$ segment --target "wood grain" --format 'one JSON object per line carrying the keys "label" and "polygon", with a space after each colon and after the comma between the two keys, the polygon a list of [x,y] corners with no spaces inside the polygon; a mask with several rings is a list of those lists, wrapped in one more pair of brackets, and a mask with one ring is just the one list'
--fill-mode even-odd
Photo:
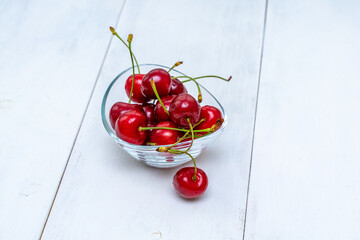
{"label": "wood grain", "polygon": [[99,0],[85,1],[8,1],[0,1],[0,159],[0,239],[37,239],[42,229],[71,149],[110,39],[106,25],[116,23],[123,1],[110,1],[104,2]]}
{"label": "wood grain", "polygon": [[251,176],[249,201],[246,224],[245,239],[360,239],[360,126],[360,70],[359,66],[360,56],[360,3],[356,1],[292,1],[270,0],[268,10],[256,126],[255,131],[255,141]]}
{"label": "wood grain", "polygon": [[157,232],[162,232],[162,239],[238,239],[242,236],[255,107],[265,6],[265,1],[209,1],[205,2],[187,1],[163,1],[127,1],[119,23],[118,31],[126,38],[128,33],[134,33],[133,47],[138,60],[143,63],[156,63],[170,65],[179,60],[183,60],[184,64],[180,69],[189,74],[196,75],[208,74],[233,75],[233,81],[228,83],[212,80],[204,83],[221,101],[229,115],[230,123],[224,133],[216,143],[198,158],[198,165],[207,172],[210,180],[209,188],[204,196],[197,200],[187,201],[178,197],[172,187],[172,178],[177,169],[157,169],[148,167],[132,159],[115,144],[105,131],[101,123],[100,114],[100,104],[106,87],[119,72],[130,65],[128,53],[121,43],[113,41],[88,110],[61,186],[42,239],[159,239]]}

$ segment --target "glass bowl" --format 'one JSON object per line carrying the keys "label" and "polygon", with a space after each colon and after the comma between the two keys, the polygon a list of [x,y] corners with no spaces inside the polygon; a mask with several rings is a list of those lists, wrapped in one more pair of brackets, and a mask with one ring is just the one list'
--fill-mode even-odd
{"label": "glass bowl", "polygon": [[[149,146],[137,145],[126,142],[117,137],[115,130],[111,126],[109,118],[109,113],[113,104],[120,101],[129,102],[124,88],[126,79],[132,74],[132,68],[129,67],[118,75],[110,84],[104,95],[101,108],[102,121],[105,128],[108,133],[116,143],[130,155],[139,161],[153,167],[162,168],[169,168],[178,166],[192,160],[187,154],[174,154],[166,152],[157,152],[156,149],[160,146]],[[200,106],[211,105],[216,107],[221,111],[224,121],[221,127],[213,133],[199,139],[195,139],[189,152],[194,158],[207,149],[207,147],[213,143],[223,131],[227,124],[227,116],[221,104],[208,90],[199,84],[202,91],[203,101]],[[146,73],[155,68],[162,68],[169,71],[169,67],[155,64],[139,64],[142,73]],[[184,83],[189,93],[196,98],[198,94],[197,89],[193,81]],[[177,149],[184,150],[189,146],[190,141],[183,142],[175,147]],[[174,69],[171,72],[172,76],[186,75]]]}

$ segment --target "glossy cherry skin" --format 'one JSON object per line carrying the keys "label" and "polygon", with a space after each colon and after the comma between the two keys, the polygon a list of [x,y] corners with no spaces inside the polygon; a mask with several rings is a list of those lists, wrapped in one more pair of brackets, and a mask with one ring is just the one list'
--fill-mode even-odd
{"label": "glossy cherry skin", "polygon": [[142,111],[142,109],[141,105],[135,104],[131,104],[123,102],[118,102],[114,104],[111,109],[109,115],[110,122],[112,127],[115,129],[115,123],[119,116],[124,113],[130,110],[137,110]]}
{"label": "glossy cherry skin", "polygon": [[[135,78],[133,90],[132,102],[141,103],[145,103],[149,101],[150,99],[144,96],[141,91],[141,84],[145,74],[135,74]],[[125,83],[125,90],[128,97],[130,98],[131,88],[132,87],[133,75],[130,75],[127,79]]]}
{"label": "glossy cherry skin", "polygon": [[147,131],[139,131],[139,127],[146,127],[147,125],[146,118],[142,111],[136,110],[130,110],[130,111],[123,113],[118,119],[115,124],[115,128],[117,136],[121,139],[129,143],[140,145],[141,145],[146,142],[147,136]]}
{"label": "glossy cherry skin", "polygon": [[186,128],[189,128],[189,124],[187,120],[188,118],[190,122],[193,125],[199,121],[200,117],[200,106],[196,99],[191,96],[190,94],[185,93],[176,96],[171,103],[169,111],[171,120],[178,126]]}
{"label": "glossy cherry skin", "polygon": [[[162,106],[158,100],[155,106],[154,110],[156,117],[159,122],[163,121],[170,120],[170,118],[168,114],[167,114]],[[168,96],[162,97],[161,100],[166,108],[169,112],[170,106],[173,100],[176,96],[177,95],[170,95]]]}
{"label": "glossy cherry skin", "polygon": [[[162,129],[153,129],[150,134],[149,141],[152,143],[156,143],[156,145],[165,145],[172,144],[178,141],[179,136],[178,131],[174,130]],[[157,124],[156,127],[165,127],[176,128],[176,125],[173,123],[169,121],[165,121]]]}
{"label": "glossy cherry skin", "polygon": [[172,79],[171,89],[169,94],[172,95],[178,95],[182,93],[188,93],[187,89],[186,88],[181,81],[176,78],[174,79]]}
{"label": "glossy cherry skin", "polygon": [[152,70],[145,75],[142,81],[141,86],[141,91],[143,94],[145,96],[152,99],[156,99],[156,96],[151,85],[150,79],[151,81],[151,79],[155,82],[156,89],[160,97],[160,98],[168,95],[170,91],[171,87],[172,81],[171,77],[167,71],[163,69],[158,68]]}
{"label": "glossy cherry skin", "polygon": [[154,110],[154,104],[142,104],[142,109],[147,119],[147,124],[155,125],[157,122]]}
{"label": "glossy cherry skin", "polygon": [[[220,110],[213,106],[206,105],[202,107],[201,106],[200,119],[205,119],[205,121],[204,121],[198,125],[195,129],[198,130],[210,128],[215,124],[216,124],[218,120],[222,118],[222,116]],[[200,133],[199,133],[200,135],[202,134]]]}
{"label": "glossy cherry skin", "polygon": [[196,182],[192,179],[195,173],[195,168],[193,167],[186,167],[181,169],[175,174],[175,175],[173,179],[173,185],[175,189],[179,194],[181,197],[190,199],[198,197],[203,194],[206,190],[208,185],[208,179],[206,173],[202,170],[198,168],[197,167]]}

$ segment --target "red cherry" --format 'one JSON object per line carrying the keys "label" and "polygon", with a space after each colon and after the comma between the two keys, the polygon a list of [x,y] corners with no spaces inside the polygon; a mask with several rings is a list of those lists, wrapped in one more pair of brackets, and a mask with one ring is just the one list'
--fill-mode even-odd
{"label": "red cherry", "polygon": [[115,124],[115,128],[117,136],[121,139],[129,143],[140,145],[144,143],[146,140],[147,136],[147,132],[145,131],[139,131],[139,127],[147,127],[146,118],[142,111],[136,110],[131,110],[127,112],[126,112],[119,117]]}
{"label": "red cherry", "polygon": [[148,97],[152,99],[156,99],[156,96],[151,85],[150,79],[151,81],[151,79],[155,82],[156,89],[160,97],[167,96],[169,93],[171,88],[172,80],[169,74],[166,70],[158,68],[159,69],[154,69],[147,73],[144,77],[141,84],[141,91],[144,95],[144,96]]}
{"label": "red cherry", "polygon": [[185,93],[179,95],[174,98],[170,106],[170,107],[169,111],[171,120],[177,125],[181,127],[188,128],[189,128],[189,124],[187,120],[188,118],[190,122],[193,125],[199,121],[200,117],[200,106],[196,100],[189,94]]}
{"label": "red cherry", "polygon": [[110,122],[112,127],[115,129],[115,123],[119,116],[126,112],[130,110],[137,110],[142,111],[142,109],[140,105],[135,104],[131,104],[123,102],[118,102],[114,104],[111,109],[109,115]]}
{"label": "red cherry", "polygon": [[[167,114],[162,106],[158,100],[155,106],[154,110],[156,117],[159,122],[163,121],[170,120],[170,118],[168,114]],[[170,106],[173,100],[176,96],[177,95],[171,95],[163,97],[162,96],[161,100],[163,103],[166,109],[169,111]]]}
{"label": "red cherry", "polygon": [[183,93],[188,93],[187,89],[186,88],[181,81],[176,78],[174,79],[172,79],[171,89],[169,94],[172,95],[177,95]]}
{"label": "red cherry", "polygon": [[[150,135],[150,139],[149,139],[151,143],[155,143],[158,145],[165,145],[172,144],[177,142],[179,137],[178,131],[174,130],[162,129],[155,129],[151,131]],[[176,125],[173,123],[169,121],[165,121],[157,124],[156,127],[165,127],[176,128]]]}
{"label": "red cherry", "polygon": [[[135,78],[133,90],[133,95],[131,100],[132,102],[141,103],[145,103],[149,101],[150,99],[144,96],[141,91],[141,84],[145,74],[135,74]],[[130,75],[127,79],[125,83],[125,90],[128,97],[130,98],[131,88],[132,87],[133,75]]]}
{"label": "red cherry", "polygon": [[181,196],[184,198],[194,198],[198,197],[203,194],[206,190],[208,185],[208,179],[206,173],[202,170],[198,168],[197,169],[196,179],[194,182],[193,178],[195,173],[195,168],[193,167],[186,167],[181,169],[175,174],[175,175],[173,179],[173,185],[175,189],[179,194]]}
{"label": "red cherry", "polygon": [[147,119],[147,124],[155,125],[157,121],[156,122],[156,118],[154,110],[154,104],[142,104],[142,109]]}
{"label": "red cherry", "polygon": [[[216,124],[218,120],[222,118],[222,116],[220,110],[213,106],[206,105],[206,106],[201,107],[200,119],[205,119],[205,121],[204,121],[198,125],[195,129],[198,130],[210,128],[215,124]],[[206,133],[197,133],[201,135],[204,134]]]}

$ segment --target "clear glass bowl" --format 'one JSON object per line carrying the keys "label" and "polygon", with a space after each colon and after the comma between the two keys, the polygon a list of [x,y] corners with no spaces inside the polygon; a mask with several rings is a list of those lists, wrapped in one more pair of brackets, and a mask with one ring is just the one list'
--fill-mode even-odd
{"label": "clear glass bowl", "polygon": [[[129,68],[120,73],[111,83],[105,92],[102,103],[101,110],[102,121],[105,128],[108,133],[117,144],[133,157],[139,161],[153,167],[162,168],[166,168],[175,167],[192,160],[185,154],[177,154],[157,152],[156,149],[160,146],[149,146],[137,145],[126,142],[117,137],[115,130],[111,126],[109,118],[109,113],[113,104],[120,101],[127,102],[128,100],[124,88],[126,79],[132,74],[132,69],[130,66]],[[195,140],[189,152],[194,158],[207,149],[208,146],[214,142],[223,131],[227,124],[227,116],[221,104],[208,90],[199,84],[202,91],[203,101],[200,106],[211,105],[216,107],[221,111],[224,121],[221,127],[215,132],[204,137]],[[146,73],[155,68],[162,68],[168,71],[169,67],[155,64],[141,64],[140,69],[142,73]],[[184,83],[189,93],[196,98],[198,94],[197,89],[194,83],[190,81],[191,82]],[[180,144],[175,147],[176,149],[185,150],[189,145],[191,141],[187,141]],[[171,72],[173,76],[186,75],[174,69]]]}

